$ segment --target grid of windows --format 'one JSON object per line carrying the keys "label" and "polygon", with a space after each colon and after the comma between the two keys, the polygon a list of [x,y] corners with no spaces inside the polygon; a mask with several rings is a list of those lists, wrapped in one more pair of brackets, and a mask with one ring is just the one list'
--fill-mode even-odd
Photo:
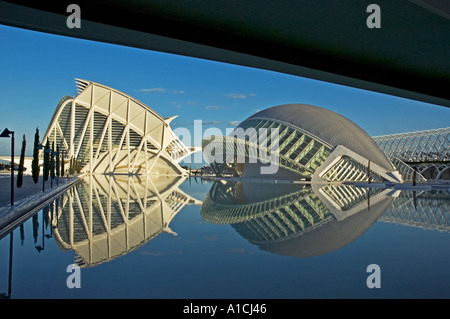
{"label": "grid of windows", "polygon": [[[238,188],[239,183],[232,182],[226,184],[218,183],[214,183],[208,195],[208,199],[206,213],[214,209],[214,216],[206,216],[209,221],[215,223],[232,223],[232,224],[244,222],[256,218],[261,218],[270,213],[275,213],[277,214],[285,212],[295,212],[290,216],[304,226],[308,220],[310,225],[314,225],[327,217],[329,212],[326,206],[313,191],[310,187],[303,187],[296,191],[278,196],[278,197],[252,203],[243,203],[236,206],[236,198],[240,192]],[[299,209],[303,217],[299,219],[298,214]]]}
{"label": "grid of windows", "polygon": [[[220,169],[231,168],[230,165],[223,165],[223,161],[229,164],[235,169],[235,174],[241,175],[243,165],[237,165],[236,157],[243,156],[247,159],[247,162],[252,163],[248,158],[261,160],[261,155],[269,155],[274,152],[278,156],[280,168],[281,167],[307,178],[311,177],[314,172],[325,160],[330,155],[332,151],[331,147],[304,133],[284,124],[269,120],[254,119],[250,119],[243,122],[227,137],[221,138],[217,137],[204,141],[203,150],[209,143],[214,142],[215,146],[211,148],[211,155],[215,157],[216,162],[221,163],[218,165],[212,164],[218,169],[220,174]],[[231,153],[235,155],[227,158],[220,157]]]}
{"label": "grid of windows", "polygon": [[415,169],[408,165],[398,158],[394,156],[391,160],[396,169],[397,169],[402,176],[404,181],[411,181],[411,182],[415,180],[418,181],[424,182],[427,180],[419,172],[415,171]]}
{"label": "grid of windows", "polygon": [[[368,168],[362,164],[358,162],[347,156],[343,156],[341,159],[322,176],[325,180],[330,181],[369,181]],[[382,182],[383,178],[379,175],[372,171],[370,171],[370,182]]]}
{"label": "grid of windows", "polygon": [[321,189],[344,211],[348,210],[356,206],[360,203],[367,200],[369,196],[374,195],[382,191],[382,189],[373,188],[371,189],[369,188],[355,187],[348,185],[344,185],[326,185]]}
{"label": "grid of windows", "polygon": [[82,171],[93,173],[121,173],[143,174],[162,173],[170,175],[183,175],[187,173],[178,163],[179,159],[193,152],[194,148],[187,148],[173,133],[169,125],[170,121],[164,119],[148,107],[125,94],[97,83],[77,79],[77,85],[80,89],[78,95],[74,98],[67,96],[60,100],[54,112],[42,143],[48,143],[63,152],[66,161],[73,158],[80,162]]}
{"label": "grid of windows", "polygon": [[237,231],[246,238],[252,241],[269,241],[281,239],[320,225],[334,218],[331,212],[310,187],[304,187],[296,191],[262,201],[251,203],[236,204],[236,194],[238,187],[238,183],[227,184],[215,183],[212,188],[202,209],[202,215],[208,222],[215,223],[226,223],[233,224]]}

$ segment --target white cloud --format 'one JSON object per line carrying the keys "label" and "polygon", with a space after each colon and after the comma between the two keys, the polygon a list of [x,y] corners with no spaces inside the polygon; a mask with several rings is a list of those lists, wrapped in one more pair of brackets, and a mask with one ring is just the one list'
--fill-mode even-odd
{"label": "white cloud", "polygon": [[138,92],[155,93],[164,93],[179,94],[183,94],[186,92],[182,90],[168,90],[164,88],[159,87],[157,88],[147,88],[138,90]]}
{"label": "white cloud", "polygon": [[240,121],[230,121],[229,120],[228,125],[232,126],[236,126],[239,125]]}
{"label": "white cloud", "polygon": [[155,93],[153,92],[163,93],[167,91],[163,88],[149,88],[147,89],[141,89],[137,91],[139,92]]}
{"label": "white cloud", "polygon": [[224,108],[223,106],[211,105],[209,105],[205,107],[206,110],[210,110],[217,111]]}
{"label": "white cloud", "polygon": [[252,97],[257,95],[254,93],[245,94],[239,93],[227,93],[229,94],[224,94],[225,97],[232,99],[246,99],[248,97]]}
{"label": "white cloud", "polygon": [[218,125],[223,123],[223,121],[202,121],[202,125]]}
{"label": "white cloud", "polygon": [[247,96],[243,94],[237,93],[231,93],[227,94],[224,94],[225,97],[232,99],[246,99]]}

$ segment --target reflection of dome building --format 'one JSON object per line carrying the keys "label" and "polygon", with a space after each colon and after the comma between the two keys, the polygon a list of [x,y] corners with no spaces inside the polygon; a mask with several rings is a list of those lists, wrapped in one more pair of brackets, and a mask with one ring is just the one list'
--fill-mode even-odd
{"label": "reflection of dome building", "polygon": [[389,181],[398,182],[402,180],[400,175],[385,154],[367,133],[354,123],[346,118],[332,111],[316,106],[301,104],[289,104],[272,107],[259,112],[243,121],[229,136],[213,136],[203,139],[203,151],[212,168],[219,174],[226,170],[231,170],[235,176],[248,177],[260,177],[264,169],[271,165],[277,165],[276,174],[268,174],[264,177],[282,179],[303,179],[315,181],[368,181],[368,171],[372,181]]}
{"label": "reflection of dome building", "polygon": [[391,204],[395,197],[389,195],[390,190],[378,189],[359,188],[348,185],[326,185],[315,190],[310,185],[237,182],[216,182],[211,189],[204,201],[201,213],[203,218],[208,222],[220,224],[229,224],[244,238],[261,249],[278,254],[299,257],[309,257],[324,254],[338,249],[357,239],[369,229]]}

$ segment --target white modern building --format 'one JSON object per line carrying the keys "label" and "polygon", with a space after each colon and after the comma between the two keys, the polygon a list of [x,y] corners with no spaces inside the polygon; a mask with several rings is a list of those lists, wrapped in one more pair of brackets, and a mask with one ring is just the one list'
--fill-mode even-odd
{"label": "white modern building", "polygon": [[61,99],[54,112],[42,142],[43,146],[48,142],[57,146],[64,155],[66,163],[72,158],[81,163],[82,172],[89,173],[112,174],[131,174],[184,175],[188,172],[178,164],[181,160],[196,150],[184,145],[173,132],[169,123],[176,117],[164,118],[148,106],[128,95],[105,85],[85,80],[76,79],[78,95],[74,97],[66,96]]}
{"label": "white modern building", "polygon": [[380,147],[390,158],[396,166],[405,168],[400,170],[404,178],[411,179],[411,173],[415,170],[418,177],[422,180],[450,180],[450,127],[425,130],[420,131],[399,133],[373,137],[374,140]]}
{"label": "white modern building", "polygon": [[325,108],[303,104],[288,104],[271,107],[256,113],[239,124],[229,136],[212,136],[204,138],[202,144],[204,155],[217,175],[221,175],[226,172],[236,176],[247,178],[284,179],[305,180],[316,182],[368,181],[379,182],[387,181],[394,182],[403,182],[401,175],[386,155],[369,135],[357,125],[343,116]]}

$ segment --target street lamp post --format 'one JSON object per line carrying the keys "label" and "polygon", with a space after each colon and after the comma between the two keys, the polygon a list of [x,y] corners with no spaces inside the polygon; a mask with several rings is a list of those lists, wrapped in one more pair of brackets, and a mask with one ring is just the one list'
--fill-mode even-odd
{"label": "street lamp post", "polygon": [[0,135],[0,137],[11,137],[11,206],[15,205],[14,204],[14,131],[9,131],[6,127]]}

